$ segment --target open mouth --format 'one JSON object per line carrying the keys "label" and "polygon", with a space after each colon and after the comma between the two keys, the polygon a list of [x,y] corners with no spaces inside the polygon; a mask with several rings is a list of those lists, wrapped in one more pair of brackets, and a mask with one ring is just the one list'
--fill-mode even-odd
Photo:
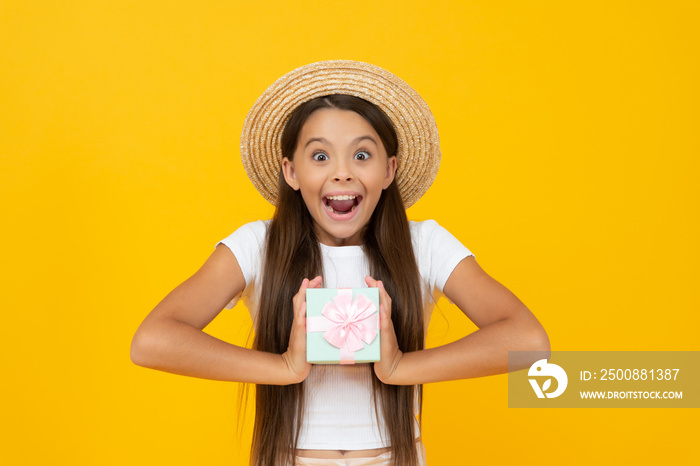
{"label": "open mouth", "polygon": [[348,214],[355,210],[362,200],[362,196],[350,195],[335,195],[324,197],[324,203],[326,207],[330,212],[341,215]]}

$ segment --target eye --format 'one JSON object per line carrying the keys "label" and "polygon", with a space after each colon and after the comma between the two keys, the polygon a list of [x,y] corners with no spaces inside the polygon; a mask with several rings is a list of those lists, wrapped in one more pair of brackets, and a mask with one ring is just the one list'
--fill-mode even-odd
{"label": "eye", "polygon": [[312,159],[320,162],[328,160],[328,155],[323,152],[314,152],[312,156]]}
{"label": "eye", "polygon": [[359,151],[354,155],[354,159],[357,160],[366,160],[370,158],[371,156],[371,154],[369,152],[365,151]]}

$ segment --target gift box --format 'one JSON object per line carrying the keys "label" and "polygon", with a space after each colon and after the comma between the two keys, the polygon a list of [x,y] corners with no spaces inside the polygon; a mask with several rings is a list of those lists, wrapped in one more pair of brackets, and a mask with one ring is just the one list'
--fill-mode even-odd
{"label": "gift box", "polygon": [[350,364],[380,361],[379,308],[379,296],[377,288],[311,288],[306,290],[307,362],[315,364]]}

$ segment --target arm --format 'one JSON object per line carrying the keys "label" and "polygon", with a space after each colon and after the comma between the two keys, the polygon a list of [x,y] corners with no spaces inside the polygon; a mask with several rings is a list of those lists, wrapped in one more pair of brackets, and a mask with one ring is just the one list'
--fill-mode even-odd
{"label": "arm", "polygon": [[[506,373],[508,369],[508,351],[533,351],[540,354],[529,362],[549,357],[550,346],[547,334],[537,319],[515,295],[483,271],[471,255],[461,261],[452,272],[444,287],[444,293],[453,302],[478,326],[479,330],[447,345],[420,351],[399,354],[390,350],[388,355],[393,364],[383,368],[382,375],[377,374],[384,383],[406,385],[461,379]],[[382,314],[382,339],[388,334],[389,342],[394,334],[389,311],[387,320]],[[528,361],[520,361],[521,366],[525,368]],[[384,327],[388,320],[390,329]]]}
{"label": "arm", "polygon": [[[282,385],[300,382],[301,375],[290,362],[298,360],[297,354],[306,348],[298,348],[302,344],[291,344],[298,340],[293,332],[290,347],[295,347],[294,356],[290,358],[289,351],[283,355],[261,352],[233,345],[207,334],[203,330],[219,313],[227,303],[245,288],[245,280],[234,254],[225,246],[219,246],[196,273],[168,294],[149,314],[137,329],[131,344],[131,359],[136,365],[183,375],[218,380]],[[303,322],[297,322],[295,314],[294,328],[298,334]],[[305,281],[300,292],[304,294],[309,282]],[[295,302],[295,310],[301,307],[304,302]]]}

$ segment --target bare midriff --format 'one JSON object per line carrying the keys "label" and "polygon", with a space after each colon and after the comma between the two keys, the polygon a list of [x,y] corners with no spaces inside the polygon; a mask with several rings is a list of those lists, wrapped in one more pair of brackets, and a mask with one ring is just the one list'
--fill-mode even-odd
{"label": "bare midriff", "polygon": [[300,449],[296,451],[296,455],[300,457],[307,458],[330,459],[355,458],[366,458],[378,456],[384,453],[391,451],[391,447],[387,447],[385,448],[358,450],[322,450]]}
{"label": "bare midriff", "polygon": [[[354,458],[369,458],[378,456],[391,451],[391,447],[386,447],[384,448],[357,450],[323,450],[301,449],[296,450],[296,456],[304,458],[331,459]],[[416,438],[416,443],[421,442],[421,437]]]}

